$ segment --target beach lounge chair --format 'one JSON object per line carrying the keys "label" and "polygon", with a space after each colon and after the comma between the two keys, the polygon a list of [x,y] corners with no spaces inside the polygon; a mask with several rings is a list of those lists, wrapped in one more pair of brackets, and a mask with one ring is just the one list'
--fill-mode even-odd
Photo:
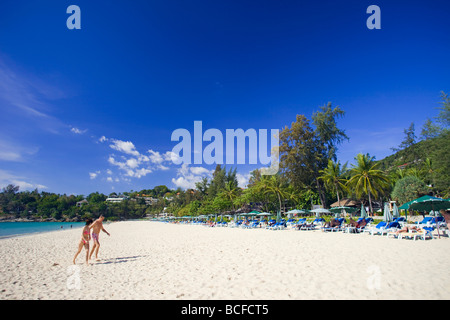
{"label": "beach lounge chair", "polygon": [[324,225],[322,224],[326,221],[325,220],[324,218],[315,218],[317,219],[313,220],[312,224],[317,225]]}
{"label": "beach lounge chair", "polygon": [[258,228],[260,226],[260,222],[257,220],[253,221],[253,222],[250,227],[251,228]]}
{"label": "beach lounge chair", "polygon": [[336,231],[340,231],[341,229],[341,221],[340,221],[336,219],[331,219],[329,223],[325,225],[321,228],[323,232],[324,231],[332,231],[330,232]]}
{"label": "beach lounge chair", "polygon": [[305,222],[305,223],[299,226],[299,230],[315,230],[316,226],[317,225],[313,223],[309,223]]}
{"label": "beach lounge chair", "polygon": [[369,234],[373,235],[379,232],[381,229],[386,227],[386,222],[382,221],[381,222],[377,224],[374,228],[368,229],[363,230],[366,232],[369,232]]}
{"label": "beach lounge chair", "polygon": [[[399,239],[407,238],[412,239],[414,239],[415,235],[419,234],[418,233],[416,230],[408,228],[410,230],[406,231],[404,229],[400,229],[395,231],[391,231],[387,233],[387,238],[391,237]],[[419,229],[421,230],[420,232],[423,230]]]}
{"label": "beach lounge chair", "polygon": [[425,217],[422,221],[418,222],[417,221],[417,225],[421,226],[426,225],[431,225],[435,223],[434,218],[432,217]]}
{"label": "beach lounge chair", "polygon": [[291,225],[292,228],[295,229],[300,230],[300,227],[304,224],[306,223],[306,218],[301,218],[303,219],[299,219],[296,223]]}
{"label": "beach lounge chair", "polygon": [[288,221],[287,219],[286,225],[287,223],[287,227],[293,228],[292,229],[296,227],[297,223],[297,221],[295,219],[291,218]]}
{"label": "beach lounge chair", "polygon": [[414,236],[414,240],[418,239],[416,238],[422,238],[423,240],[427,240],[425,239],[428,238],[434,239],[432,232],[435,229],[432,227],[423,227],[421,231],[416,233]]}
{"label": "beach lounge chair", "polygon": [[269,220],[267,224],[266,229],[270,229],[276,224],[276,220],[272,219],[270,220]]}
{"label": "beach lounge chair", "polygon": [[268,229],[273,230],[282,230],[287,228],[287,225],[285,219],[281,219],[283,220],[279,220],[281,221],[274,224],[274,225],[268,228]]}
{"label": "beach lounge chair", "polygon": [[390,222],[385,228],[381,228],[379,231],[380,235],[386,235],[391,232],[394,232],[400,229],[401,227],[401,226],[398,222],[394,221],[392,222]]}

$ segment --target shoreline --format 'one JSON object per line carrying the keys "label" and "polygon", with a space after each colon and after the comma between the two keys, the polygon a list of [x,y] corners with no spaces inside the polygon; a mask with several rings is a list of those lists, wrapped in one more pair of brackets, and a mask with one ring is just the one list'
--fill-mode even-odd
{"label": "shoreline", "polygon": [[450,239],[418,240],[400,240],[362,234],[327,233],[319,230],[313,231],[251,229],[229,228],[213,228],[197,225],[174,224],[152,221],[123,221],[104,225],[111,237],[101,232],[99,262],[93,261],[89,266],[83,265],[85,253],[84,248],[73,266],[72,261],[80,239],[80,229],[64,229],[60,232],[49,232],[2,239],[0,249],[0,299],[58,299],[76,300],[141,299],[235,300],[365,299],[450,299],[450,277],[447,271],[450,267]]}

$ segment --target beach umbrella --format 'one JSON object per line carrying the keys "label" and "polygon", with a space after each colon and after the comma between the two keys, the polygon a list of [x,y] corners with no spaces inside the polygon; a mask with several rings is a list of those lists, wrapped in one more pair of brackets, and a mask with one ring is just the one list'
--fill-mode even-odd
{"label": "beach umbrella", "polygon": [[419,198],[412,200],[401,205],[398,209],[403,210],[408,210],[410,207],[412,203],[419,202],[430,199],[441,199],[439,198],[427,195],[426,195]]}
{"label": "beach umbrella", "polygon": [[351,213],[357,210],[356,208],[344,206],[338,206],[340,207],[335,207],[328,209],[332,212],[336,213],[336,218],[339,217],[340,212],[342,214],[347,213]]}
{"label": "beach umbrella", "polygon": [[260,213],[259,211],[254,210],[248,213],[249,216],[254,216]]}
{"label": "beach umbrella", "polygon": [[360,217],[363,218],[367,217],[367,213],[363,204],[361,204],[361,213]]}
{"label": "beach umbrella", "polygon": [[269,216],[273,214],[266,212],[260,212],[262,213],[258,213],[257,216]]}
{"label": "beach umbrella", "polygon": [[396,204],[394,202],[393,207],[393,217],[395,218],[399,218],[400,216],[399,210]]}
{"label": "beach umbrella", "polygon": [[[443,199],[434,197],[432,198],[426,199],[422,199],[420,198],[412,201],[410,208],[413,210],[421,211],[422,212],[426,211],[428,212],[437,210],[438,211],[442,209],[446,210],[450,208],[450,199]],[[439,225],[437,224],[437,228],[439,239],[440,237]],[[437,220],[436,218],[436,224]]]}
{"label": "beach umbrella", "polygon": [[310,210],[312,212],[316,213],[316,217],[318,218],[320,214],[325,213],[330,213],[332,212],[327,209],[319,208],[318,209]]}
{"label": "beach umbrella", "polygon": [[386,202],[384,206],[384,214],[383,218],[386,223],[391,222],[393,220],[392,217],[391,212],[390,214],[389,204]]}
{"label": "beach umbrella", "polygon": [[428,212],[433,211],[438,211],[442,209],[446,210],[450,208],[450,199],[433,198],[427,199],[423,199],[421,200],[420,198],[415,200],[411,203],[410,208],[414,210],[423,212],[426,211]]}
{"label": "beach umbrella", "polygon": [[277,217],[276,222],[279,223],[281,219],[281,212],[279,211],[277,211]]}
{"label": "beach umbrella", "polygon": [[291,210],[285,213],[288,214],[299,214],[306,213],[306,211],[304,210],[295,209]]}
{"label": "beach umbrella", "polygon": [[303,213],[305,212],[302,210],[295,209],[285,212],[285,214],[290,215],[298,214]]}

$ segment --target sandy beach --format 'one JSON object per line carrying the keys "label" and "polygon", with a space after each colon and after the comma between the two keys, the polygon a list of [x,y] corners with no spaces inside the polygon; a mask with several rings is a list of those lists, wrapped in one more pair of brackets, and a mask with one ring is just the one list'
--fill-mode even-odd
{"label": "sandy beach", "polygon": [[101,248],[98,262],[94,261],[88,267],[84,263],[84,251],[78,257],[76,265],[71,264],[81,235],[81,229],[65,230],[5,239],[0,240],[0,299],[232,299],[258,300],[266,299],[450,299],[450,238],[445,238],[422,241],[400,240],[365,234],[326,233],[319,230],[311,231],[222,228],[213,228],[197,225],[184,225],[145,221],[127,221],[104,225],[112,236],[102,233],[100,237]]}

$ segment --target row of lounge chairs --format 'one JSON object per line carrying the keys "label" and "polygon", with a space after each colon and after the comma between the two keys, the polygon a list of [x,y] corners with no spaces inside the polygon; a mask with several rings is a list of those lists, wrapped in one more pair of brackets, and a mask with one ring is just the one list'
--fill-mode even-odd
{"label": "row of lounge chairs", "polygon": [[406,219],[403,217],[395,218],[394,221],[387,223],[383,221],[372,227],[373,219],[369,218],[359,218],[356,222],[350,218],[348,224],[345,218],[333,219],[325,224],[324,218],[317,218],[311,222],[307,222],[306,218],[302,218],[297,221],[293,219],[286,220],[282,218],[278,223],[275,219],[269,220],[256,220],[248,221],[240,220],[235,223],[228,223],[224,221],[217,222],[212,225],[201,221],[196,221],[195,224],[200,224],[218,227],[238,227],[247,229],[262,228],[269,230],[281,230],[289,228],[295,230],[315,230],[319,228],[325,232],[339,232],[337,231],[360,233],[367,233],[373,236],[378,235],[401,239],[406,238],[415,239],[433,239],[433,231],[437,228],[445,227],[444,233],[450,234],[446,220],[442,217],[426,217],[421,221],[417,222],[414,227],[406,227]]}

